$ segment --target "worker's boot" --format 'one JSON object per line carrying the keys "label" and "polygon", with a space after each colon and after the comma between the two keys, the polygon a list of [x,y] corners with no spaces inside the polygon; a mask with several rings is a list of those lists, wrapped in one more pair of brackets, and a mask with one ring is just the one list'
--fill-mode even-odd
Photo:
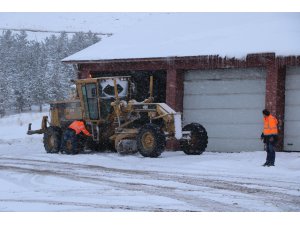
{"label": "worker's boot", "polygon": [[266,162],[261,166],[265,166],[263,167],[270,165],[268,164],[270,163]]}

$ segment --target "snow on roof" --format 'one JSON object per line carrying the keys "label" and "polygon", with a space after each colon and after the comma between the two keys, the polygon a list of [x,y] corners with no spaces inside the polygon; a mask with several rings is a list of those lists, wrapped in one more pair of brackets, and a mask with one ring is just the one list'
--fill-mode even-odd
{"label": "snow on roof", "polygon": [[203,55],[215,55],[235,57],[239,58],[244,57],[249,53],[268,52],[274,52],[279,55],[300,55],[300,13],[151,13],[139,18],[131,27],[116,32],[113,36],[105,39],[62,60],[65,62],[111,60],[150,58],[194,56]]}

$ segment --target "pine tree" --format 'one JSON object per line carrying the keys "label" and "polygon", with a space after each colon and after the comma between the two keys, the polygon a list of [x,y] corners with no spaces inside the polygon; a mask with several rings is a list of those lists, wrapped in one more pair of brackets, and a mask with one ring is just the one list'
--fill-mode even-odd
{"label": "pine tree", "polygon": [[21,31],[20,34],[16,34],[16,41],[14,51],[14,62],[16,68],[16,72],[14,75],[15,83],[15,87],[14,91],[16,103],[16,107],[19,112],[22,112],[26,106],[29,106],[30,98],[29,100],[30,94],[30,85],[31,81],[30,70],[30,65],[31,59],[29,54],[29,43],[27,39],[27,35],[25,31]]}
{"label": "pine tree", "polygon": [[39,105],[41,110],[43,104],[50,101],[61,100],[68,98],[69,90],[71,85],[70,80],[76,78],[77,71],[75,66],[62,63],[62,59],[89,46],[99,41],[99,37],[91,32],[86,34],[81,32],[77,33],[70,37],[64,32],[57,36],[53,35],[40,42],[36,41],[28,41],[27,35],[25,31],[15,34],[8,30],[0,34],[0,116],[4,115],[8,109],[17,109],[20,113],[27,107],[31,108],[31,105]]}
{"label": "pine tree", "polygon": [[14,66],[14,52],[15,38],[11,31],[7,30],[8,31],[3,31],[2,35],[0,39],[0,56],[1,64],[0,62],[1,74],[1,81],[2,85],[1,92],[1,96],[3,92],[3,95],[4,101],[2,101],[5,109],[11,109],[14,104],[14,100],[13,96],[14,92],[14,81],[13,76],[16,72],[16,70]]}
{"label": "pine tree", "polygon": [[7,100],[8,93],[7,90],[7,84],[5,74],[4,75],[1,69],[3,68],[0,68],[0,117],[2,117],[6,114]]}
{"label": "pine tree", "polygon": [[48,86],[45,77],[46,66],[45,53],[42,49],[42,45],[40,43],[34,42],[33,42],[31,46],[31,50],[32,64],[30,69],[31,75],[35,79],[32,79],[32,82],[30,88],[30,94],[32,102],[30,103],[38,105],[40,109],[40,113],[42,110],[42,105],[46,103],[48,99],[47,98],[48,92],[47,94]]}
{"label": "pine tree", "polygon": [[79,32],[74,34],[70,42],[70,55],[75,53],[79,51],[100,41],[101,39],[95,34],[94,34],[90,31],[86,34]]}

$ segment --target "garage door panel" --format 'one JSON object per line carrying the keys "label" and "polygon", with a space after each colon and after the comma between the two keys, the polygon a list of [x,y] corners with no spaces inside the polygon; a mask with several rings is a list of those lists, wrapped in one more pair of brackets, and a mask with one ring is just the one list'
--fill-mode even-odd
{"label": "garage door panel", "polygon": [[[290,90],[286,91],[286,95],[285,102],[286,106],[295,105],[300,105],[300,89],[297,90]],[[298,87],[300,88],[300,86]]]}
{"label": "garage door panel", "polygon": [[300,74],[298,75],[289,75],[287,80],[286,81],[286,88],[285,86],[286,90],[288,90],[299,89],[300,85]]}
{"label": "garage door panel", "polygon": [[259,140],[260,137],[262,132],[262,126],[258,124],[243,124],[243,129],[237,129],[237,125],[228,125],[222,124],[220,125],[203,123],[203,127],[207,127],[207,132],[209,133],[209,137],[212,138],[219,138],[240,139],[255,139]]}
{"label": "garage door panel", "polygon": [[224,94],[245,93],[256,93],[254,94],[260,93],[264,93],[265,89],[263,80],[244,80],[222,81],[209,81],[204,80],[200,81],[192,81],[186,82],[184,83],[185,89],[185,94],[215,94],[217,89],[217,94]]}
{"label": "garage door panel", "polygon": [[264,95],[260,94],[235,94],[233,95],[185,95],[184,100],[184,108],[186,109],[207,108],[211,109],[222,108],[236,109],[253,108],[262,109],[261,105],[264,105]]}
{"label": "garage door panel", "polygon": [[287,67],[287,75],[289,76],[300,75],[300,67],[292,66],[294,67]]}
{"label": "garage door panel", "polygon": [[262,68],[257,68],[245,69],[242,68],[238,69],[227,69],[207,70],[194,70],[188,71],[185,75],[185,81],[189,81],[208,80],[216,80],[220,79],[225,80],[225,79],[230,80],[246,80],[253,79],[255,80],[260,79],[265,80],[266,76],[265,70]]}
{"label": "garage door panel", "polygon": [[300,138],[289,137],[285,137],[284,148],[285,151],[300,151]]}
{"label": "garage door panel", "polygon": [[258,140],[252,139],[245,139],[241,140],[235,139],[223,139],[213,138],[209,138],[208,143],[209,141],[209,143],[207,151],[218,152],[233,152],[252,151],[262,151],[264,150],[264,146],[262,142]]}
{"label": "garage door panel", "polygon": [[286,82],[285,104],[285,108],[284,139],[284,150],[289,151],[300,151],[300,67],[287,67]]}
{"label": "garage door panel", "polygon": [[[298,106],[290,107],[292,106],[286,106],[285,111],[285,121],[289,121],[294,120],[300,121],[300,105]],[[300,99],[300,94],[299,97]]]}
{"label": "garage door panel", "polygon": [[298,120],[293,121],[285,121],[285,127],[289,129],[285,129],[285,136],[290,137],[299,137],[300,139],[300,120]]}
{"label": "garage door panel", "polygon": [[265,89],[266,85],[265,80],[266,74],[265,70],[259,69],[224,69],[222,70],[196,71],[190,71],[185,75],[184,92],[184,110],[183,114],[184,124],[195,122],[202,124],[207,130],[209,139],[207,151],[213,151],[234,152],[263,150],[263,145],[260,140],[260,136],[262,131],[262,116],[261,112],[265,105]]}
{"label": "garage door panel", "polygon": [[208,110],[204,109],[194,110],[186,109],[184,115],[183,114],[184,123],[189,123],[194,121],[198,121],[199,123],[204,122],[211,124],[217,123],[236,124],[246,123],[257,124],[261,124],[262,120],[261,109],[239,109],[235,110],[229,109],[222,109]]}

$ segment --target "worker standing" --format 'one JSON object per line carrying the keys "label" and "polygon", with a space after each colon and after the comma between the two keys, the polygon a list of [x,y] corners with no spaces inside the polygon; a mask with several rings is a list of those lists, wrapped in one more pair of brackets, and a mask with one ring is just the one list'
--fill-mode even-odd
{"label": "worker standing", "polygon": [[263,131],[261,135],[261,139],[264,141],[265,147],[267,154],[266,162],[262,165],[265,166],[275,166],[275,147],[277,143],[278,139],[278,127],[277,129],[278,122],[276,118],[272,115],[270,114],[269,110],[265,109],[262,111],[264,119],[263,117],[264,126]]}

